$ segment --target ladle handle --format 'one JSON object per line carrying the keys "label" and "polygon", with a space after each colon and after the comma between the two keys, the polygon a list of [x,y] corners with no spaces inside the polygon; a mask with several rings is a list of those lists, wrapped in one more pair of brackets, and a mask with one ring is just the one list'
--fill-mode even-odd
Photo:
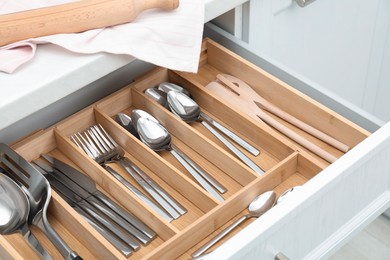
{"label": "ladle handle", "polygon": [[22,234],[23,236],[35,251],[45,260],[49,260],[53,259],[50,254],[46,251],[34,235],[30,230],[27,224],[27,222],[21,229]]}
{"label": "ladle handle", "polygon": [[191,255],[193,257],[198,257],[201,255],[214,245],[238,226],[247,219],[253,216],[248,214],[243,216],[237,220],[229,226],[216,235],[216,236],[200,248]]}
{"label": "ladle handle", "polygon": [[50,224],[44,214],[42,214],[42,216],[33,224],[36,224],[47,236],[52,242],[58,250],[63,257],[67,260],[82,259],[77,253],[70,248],[67,244],[54,229]]}

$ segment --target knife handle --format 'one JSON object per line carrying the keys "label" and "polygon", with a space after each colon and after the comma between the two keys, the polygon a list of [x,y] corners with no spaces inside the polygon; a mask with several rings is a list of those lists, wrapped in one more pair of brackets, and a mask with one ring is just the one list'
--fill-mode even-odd
{"label": "knife handle", "polygon": [[91,196],[87,198],[87,200],[90,204],[108,217],[114,222],[138,239],[142,244],[146,245],[150,243],[151,241],[146,235],[131,225],[112,210],[103,204],[96,198]]}
{"label": "knife handle", "polygon": [[93,195],[108,207],[111,209],[136,228],[149,238],[149,240],[151,240],[157,236],[157,234],[140,220],[134,216],[128,213],[120,206],[115,202],[108,197],[103,193],[98,190],[93,193]]}
{"label": "knife handle", "polygon": [[122,229],[112,222],[113,221],[103,214],[99,214],[96,212],[94,207],[87,202],[85,201],[81,201],[77,203],[79,207],[83,209],[84,210],[95,219],[105,227],[115,234],[127,244],[132,247],[134,251],[135,251],[139,250],[141,246],[140,245],[132,236],[127,233]]}
{"label": "knife handle", "polygon": [[118,237],[108,229],[105,227],[99,222],[95,220],[87,213],[81,208],[79,206],[75,206],[74,209],[96,230],[122,253],[125,257],[129,257],[133,253],[133,249],[125,243]]}

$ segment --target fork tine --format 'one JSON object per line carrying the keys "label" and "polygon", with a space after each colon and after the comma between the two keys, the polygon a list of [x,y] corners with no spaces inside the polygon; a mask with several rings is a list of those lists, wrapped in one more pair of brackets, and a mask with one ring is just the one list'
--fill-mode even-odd
{"label": "fork tine", "polygon": [[116,147],[117,146],[113,144],[115,143],[110,142],[109,138],[107,137],[109,136],[107,132],[104,131],[106,133],[104,134],[103,135],[103,131],[104,129],[99,125],[100,126],[95,125],[94,128],[95,133],[109,146],[111,150],[114,150]]}
{"label": "fork tine", "polygon": [[[77,134],[72,135],[72,139],[76,144],[79,148],[80,148],[91,158],[95,160],[98,156],[97,152],[93,149],[83,137],[80,133],[75,133]],[[83,139],[84,141],[80,140]]]}
{"label": "fork tine", "polygon": [[97,126],[96,127],[97,131],[103,136],[105,135],[109,140],[107,140],[109,144],[110,142],[114,147],[114,148],[118,147],[118,145],[113,139],[105,130],[100,124]]}
{"label": "fork tine", "polygon": [[93,127],[90,127],[88,130],[88,132],[92,138],[95,142],[100,148],[102,150],[105,152],[107,152],[111,151],[111,149],[105,142],[98,134]]}

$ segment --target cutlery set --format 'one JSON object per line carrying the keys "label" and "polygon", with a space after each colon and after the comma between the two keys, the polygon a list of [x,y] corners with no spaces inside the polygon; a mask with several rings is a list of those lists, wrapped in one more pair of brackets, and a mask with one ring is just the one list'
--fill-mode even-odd
{"label": "cutlery set", "polygon": [[[257,69],[208,39],[201,53],[202,69],[196,74],[174,71],[163,68],[155,68],[129,85],[48,128],[20,141],[11,148],[0,143],[0,254],[16,259],[36,258],[93,259],[201,259],[235,235],[238,249],[250,249],[256,241],[244,234],[252,227],[265,224],[264,230],[271,231],[275,224],[261,221],[278,213],[277,209],[265,213],[276,205],[290,202],[289,194],[329,166],[327,160],[332,161],[366,138],[369,134],[347,120],[319,104],[282,82]],[[245,239],[241,240],[234,234],[246,225],[241,234]],[[254,218],[264,218],[253,225],[248,225]],[[225,254],[220,249],[209,256]],[[301,192],[301,199],[306,199],[307,193]],[[278,207],[283,212],[291,208]]]}

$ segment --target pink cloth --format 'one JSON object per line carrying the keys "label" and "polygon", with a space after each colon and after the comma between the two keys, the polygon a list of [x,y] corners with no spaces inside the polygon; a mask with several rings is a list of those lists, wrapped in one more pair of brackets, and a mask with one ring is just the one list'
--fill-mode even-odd
{"label": "pink cloth", "polygon": [[[204,0],[180,0],[180,6],[172,11],[153,9],[142,12],[133,22],[106,28],[90,30],[82,33],[68,34],[58,34],[25,40],[0,47],[0,71],[8,73],[16,73],[19,66],[34,58],[36,48],[41,44],[49,43],[58,45],[72,52],[87,54],[103,52],[115,54],[126,54],[154,64],[176,70],[192,72],[197,72],[203,31],[204,15]],[[3,14],[46,6],[71,2],[70,0],[11,0],[0,3],[0,15]]]}

